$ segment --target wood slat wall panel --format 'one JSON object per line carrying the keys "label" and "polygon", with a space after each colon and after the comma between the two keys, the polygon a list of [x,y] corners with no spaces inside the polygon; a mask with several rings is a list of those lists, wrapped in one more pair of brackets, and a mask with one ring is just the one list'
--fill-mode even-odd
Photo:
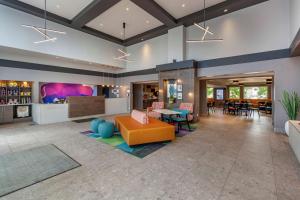
{"label": "wood slat wall panel", "polygon": [[69,118],[79,117],[93,115],[101,114],[105,114],[105,100],[104,96],[90,96],[92,97],[87,96],[81,97],[72,96],[67,98],[68,102],[69,114]]}

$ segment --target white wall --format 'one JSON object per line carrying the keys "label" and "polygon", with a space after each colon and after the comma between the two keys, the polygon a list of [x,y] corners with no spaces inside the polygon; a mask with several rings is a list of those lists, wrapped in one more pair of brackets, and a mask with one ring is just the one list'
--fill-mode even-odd
{"label": "white wall", "polygon": [[269,71],[275,72],[274,81],[275,97],[272,101],[275,103],[274,122],[274,126],[276,131],[280,132],[284,132],[284,122],[288,119],[286,114],[280,102],[278,101],[282,98],[282,93],[284,90],[291,91],[295,91],[300,95],[300,81],[299,77],[300,71],[300,57],[293,58],[288,58],[257,62],[240,64],[235,65],[221,66],[216,67],[204,68],[198,70],[198,77],[211,77],[225,75],[230,75],[247,73],[252,72],[259,72],[263,73]]}
{"label": "white wall", "polygon": [[93,85],[110,84],[108,85],[114,84],[115,80],[112,78],[108,78],[104,79],[100,77],[96,76],[81,75],[75,74],[62,73],[52,72],[33,70],[22,69],[2,67],[0,65],[0,80],[7,80],[30,81],[34,81],[33,90],[33,101],[34,103],[38,103],[39,99],[39,82],[51,82],[68,83],[89,84]]}
{"label": "white wall", "polygon": [[183,25],[178,27],[168,30],[168,61],[169,63],[173,62],[173,59],[175,59],[178,61],[176,62],[185,60],[185,28]]}
{"label": "white wall", "polygon": [[133,71],[154,68],[159,64],[164,64],[168,62],[168,35],[167,34],[133,45],[132,45],[126,48],[127,52],[131,54],[130,58],[129,59],[135,61],[133,62],[127,62],[126,69],[126,71]]}
{"label": "white wall", "polygon": [[[209,26],[211,31],[215,33],[214,37],[224,39],[224,42],[206,43],[191,43],[187,44],[187,59],[203,60],[219,58],[247,54],[255,53],[274,50],[289,48],[290,44],[289,39],[289,5],[288,1],[282,0],[271,0],[266,2],[219,17],[209,21],[207,25]],[[191,26],[187,28],[187,39],[201,39],[203,32],[195,26]],[[299,9],[297,11],[299,14]]]}
{"label": "white wall", "polygon": [[39,33],[27,28],[21,27],[22,24],[41,26],[43,26],[43,19],[2,5],[0,5],[0,22],[1,26],[0,37],[0,46],[4,46],[52,55],[85,61],[108,65],[124,67],[125,63],[112,59],[118,55],[117,50],[119,48],[123,48],[123,46],[107,41],[85,33],[51,22],[48,22],[48,27],[51,28],[67,32],[67,35],[57,35],[58,39],[56,42],[53,42],[41,44],[34,44],[33,42],[43,39]]}
{"label": "white wall", "polygon": [[33,63],[40,64],[55,66],[69,68],[77,69],[81,69],[93,71],[107,72],[111,72],[115,73],[115,70],[104,65],[102,65],[94,63],[84,62],[77,60],[63,58],[40,53],[21,50],[5,47],[0,47],[0,59],[10,60],[17,61]]}
{"label": "white wall", "polygon": [[300,26],[300,0],[290,0],[290,38],[291,42],[292,42],[296,35],[299,30]]}

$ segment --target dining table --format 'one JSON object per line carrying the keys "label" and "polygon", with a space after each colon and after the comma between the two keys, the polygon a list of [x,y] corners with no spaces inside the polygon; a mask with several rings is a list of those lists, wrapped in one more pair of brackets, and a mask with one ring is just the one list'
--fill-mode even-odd
{"label": "dining table", "polygon": [[171,117],[173,115],[179,115],[182,113],[180,112],[168,109],[154,109],[153,111],[161,114],[161,118],[163,121],[164,117],[165,116]]}

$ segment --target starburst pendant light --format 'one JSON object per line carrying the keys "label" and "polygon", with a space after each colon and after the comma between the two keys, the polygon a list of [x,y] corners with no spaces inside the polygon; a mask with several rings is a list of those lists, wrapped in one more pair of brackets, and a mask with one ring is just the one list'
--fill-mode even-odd
{"label": "starburst pendant light", "polygon": [[206,39],[206,36],[209,35],[214,35],[214,33],[213,32],[209,30],[209,26],[206,26],[206,0],[204,0],[203,19],[204,19],[203,26],[199,25],[201,24],[195,23],[194,24],[194,25],[203,31],[204,31],[204,33],[201,39],[202,40],[187,40],[188,43],[197,43],[214,42],[220,42],[224,40],[222,39]]}
{"label": "starburst pendant light", "polygon": [[34,42],[36,44],[49,42],[53,42],[57,40],[57,38],[56,37],[52,37],[48,35],[48,33],[59,34],[66,34],[66,32],[56,30],[47,28],[47,0],[45,0],[44,3],[44,27],[39,27],[32,25],[21,25],[21,26],[32,29],[35,31],[36,31],[41,34],[44,39]]}
{"label": "starburst pendant light", "polygon": [[[132,55],[129,53],[127,53],[120,49],[118,49],[119,53],[120,53],[122,54],[118,57],[114,58],[114,59],[123,61],[128,62],[133,62],[133,61],[128,59],[129,55],[130,56]],[[125,36],[126,23],[124,21],[123,24],[123,39],[124,41],[126,37]]]}

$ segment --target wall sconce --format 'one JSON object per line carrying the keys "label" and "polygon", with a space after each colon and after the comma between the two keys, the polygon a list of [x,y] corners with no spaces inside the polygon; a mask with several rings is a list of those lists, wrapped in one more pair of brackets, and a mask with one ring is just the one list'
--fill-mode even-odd
{"label": "wall sconce", "polygon": [[130,89],[128,89],[126,90],[127,96],[128,98],[130,95]]}
{"label": "wall sconce", "polygon": [[182,83],[182,80],[181,79],[177,79],[178,84],[179,83]]}
{"label": "wall sconce", "polygon": [[193,96],[193,94],[194,93],[190,92],[189,91],[188,96],[192,97],[190,96]]}
{"label": "wall sconce", "polygon": [[163,93],[163,90],[161,89],[159,89],[159,93]]}

